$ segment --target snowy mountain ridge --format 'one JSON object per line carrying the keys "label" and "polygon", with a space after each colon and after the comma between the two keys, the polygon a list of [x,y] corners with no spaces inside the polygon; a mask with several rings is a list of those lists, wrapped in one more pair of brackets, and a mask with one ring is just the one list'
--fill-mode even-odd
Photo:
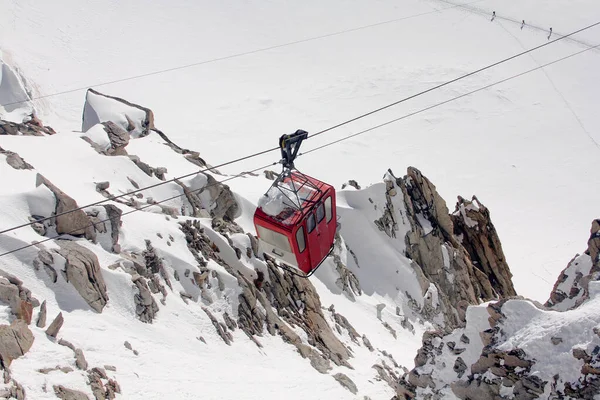
{"label": "snowy mountain ridge", "polygon": [[[189,173],[191,168],[208,166],[197,152],[180,148],[154,126],[152,110],[95,91],[87,92],[82,133],[54,132],[33,119],[18,123],[3,122],[2,150],[7,163],[0,163],[3,179],[11,184],[3,186],[2,230],[32,220],[32,226],[2,234],[2,253],[62,233],[64,237],[0,257],[6,287],[4,327],[22,332],[21,351],[13,355],[5,392],[17,398],[197,398],[196,383],[204,389],[203,398],[307,397],[312,398],[387,398],[431,394],[430,382],[442,383],[444,396],[468,397],[445,371],[422,373],[420,360],[427,359],[431,330],[453,337],[467,330],[469,339],[485,330],[483,315],[493,303],[471,306],[515,295],[510,273],[487,209],[475,196],[471,201],[460,197],[452,214],[432,183],[416,169],[409,168],[405,177],[397,178],[390,169],[381,183],[359,190],[352,187],[337,193],[341,227],[333,256],[308,280],[292,276],[258,254],[251,218],[255,203],[217,182],[229,175],[201,173],[138,192],[133,191]],[[237,179],[259,190],[268,187],[270,173],[245,175]],[[597,295],[592,281],[578,297],[586,308]],[[106,203],[52,218],[74,207],[109,199]],[[212,367],[190,375],[194,365],[208,361]],[[470,353],[475,363],[479,342],[475,338]],[[299,385],[294,375],[310,379],[311,385]],[[246,371],[231,382],[231,369]],[[591,245],[590,259],[597,257],[598,244]],[[578,375],[565,375],[564,382],[576,382]],[[543,383],[549,370],[541,368]],[[563,284],[555,292],[571,290]],[[519,374],[521,381],[531,375]]]}

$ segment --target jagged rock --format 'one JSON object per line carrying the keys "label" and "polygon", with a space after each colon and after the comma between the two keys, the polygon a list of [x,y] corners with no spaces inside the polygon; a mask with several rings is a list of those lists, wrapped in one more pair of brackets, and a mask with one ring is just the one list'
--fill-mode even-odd
{"label": "jagged rock", "polygon": [[345,317],[340,314],[336,313],[335,311],[330,308],[332,312],[334,319],[339,325],[347,330],[350,337],[355,343],[358,343],[358,339],[361,338],[361,337],[355,329]]}
{"label": "jagged rock", "polygon": [[258,250],[259,252],[258,245],[258,241],[256,237],[255,236],[248,232],[247,235],[249,237],[252,251],[253,256],[258,258],[259,257]]}
{"label": "jagged rock", "polygon": [[363,343],[369,350],[369,351],[373,352],[374,350],[374,349],[369,340],[366,336],[367,335],[363,335],[362,337]]}
{"label": "jagged rock", "polygon": [[107,152],[110,155],[118,156],[119,155],[127,155],[125,148],[129,142],[130,136],[128,132],[110,120],[106,122],[102,122],[103,127],[107,134],[111,145]]}
{"label": "jagged rock", "polygon": [[96,183],[96,189],[98,192],[102,192],[107,190],[110,186],[110,182],[106,181],[102,181],[104,182],[100,182]]}
{"label": "jagged rock", "polygon": [[[380,226],[392,232],[396,230],[397,223],[391,200],[392,195],[399,190],[403,194],[406,214],[401,216],[403,220],[407,220],[411,228],[405,238],[407,256],[414,260],[413,267],[420,279],[424,295],[432,281],[439,293],[437,310],[428,305],[420,312],[431,321],[438,312],[443,314],[445,322],[445,329],[449,331],[456,327],[464,326],[466,307],[470,304],[477,304],[482,300],[489,300],[495,298],[497,294],[492,287],[492,283],[500,280],[494,274],[509,279],[501,291],[500,295],[511,294],[510,272],[505,262],[497,236],[489,218],[489,212],[480,211],[477,217],[481,224],[489,223],[482,232],[476,230],[475,225],[463,227],[460,221],[454,222],[443,199],[439,195],[435,187],[419,170],[409,166],[406,177],[402,178],[386,179],[386,196],[388,200],[386,210],[390,214],[385,221],[380,221]],[[467,248],[487,262],[489,268],[484,272],[474,265],[471,255]],[[492,240],[494,244],[481,244],[485,240]],[[462,242],[458,239],[457,234],[461,235]],[[393,173],[389,171],[389,176],[393,177]],[[459,232],[463,228],[465,233]]]}
{"label": "jagged rock", "polygon": [[30,324],[33,316],[33,306],[39,305],[39,301],[31,296],[31,292],[23,286],[23,282],[13,275],[0,271],[0,300],[8,304],[13,314],[18,318],[26,322],[26,324]]}
{"label": "jagged rock", "polygon": [[[111,121],[123,130],[136,137],[142,137],[148,135],[150,131],[154,129],[154,119],[153,112],[149,109],[120,98],[103,94],[93,89],[88,89],[84,106],[82,125],[82,131],[85,132],[95,125],[99,123]],[[109,107],[104,106],[109,104]]]}
{"label": "jagged rock", "polygon": [[467,366],[464,361],[461,357],[457,357],[453,369],[457,374],[458,378],[461,378],[464,374],[467,368]]}
{"label": "jagged rock", "polygon": [[169,172],[168,171],[167,168],[163,167],[159,167],[154,169],[154,173],[157,178],[164,181],[166,178],[165,179],[165,174]]}
{"label": "jagged rock", "polygon": [[588,241],[588,252],[592,260],[593,266],[596,271],[600,270],[600,219],[596,219],[592,222],[592,226],[590,232],[590,237]]}
{"label": "jagged rock", "polygon": [[382,361],[382,365],[376,364],[372,366],[377,372],[379,379],[384,381],[393,389],[397,391],[399,388],[398,381],[398,377],[391,368],[390,368]]}
{"label": "jagged rock", "polygon": [[489,210],[474,195],[470,201],[458,196],[458,201],[451,217],[454,225],[454,234],[462,238],[461,242],[468,252],[475,267],[482,271],[488,278],[492,288],[501,298],[515,296],[516,292],[512,283],[512,275],[505,259],[499,237],[491,220]]}
{"label": "jagged rock", "polygon": [[[544,305],[559,311],[564,311],[576,308],[589,298],[589,282],[600,279],[600,219],[592,220],[592,226],[590,230],[590,237],[588,241],[588,247],[583,255],[577,255],[569,262],[567,266],[561,273],[553,288],[549,299]],[[591,260],[591,268],[581,269],[581,263],[589,263]],[[563,284],[570,280],[571,284],[569,288]]]}
{"label": "jagged rock", "polygon": [[361,190],[361,186],[359,185],[357,181],[354,180],[350,180],[346,183],[342,184],[342,189],[344,189],[348,186],[354,187],[355,189],[360,190]]}
{"label": "jagged rock", "polygon": [[105,283],[101,271],[98,259],[93,252],[75,242],[62,240],[55,241],[61,247],[57,252],[66,259],[65,268],[66,280],[72,284],[78,292],[91,308],[100,313],[109,300]]}
{"label": "jagged rock", "polygon": [[76,349],[75,352],[76,364],[77,368],[81,369],[82,370],[87,370],[88,366],[88,364],[81,349]]}
{"label": "jagged rock", "polygon": [[64,400],[90,400],[88,396],[84,393],[80,391],[69,389],[61,385],[54,385],[53,388],[56,395],[59,399]]}
{"label": "jagged rock", "polygon": [[7,368],[13,360],[25,354],[30,349],[33,344],[34,340],[33,334],[27,325],[23,320],[17,319],[12,322],[11,325],[0,325],[0,366]]}
{"label": "jagged rock", "polygon": [[210,211],[211,217],[224,218],[230,221],[234,221],[240,214],[240,209],[235,197],[228,186],[216,181],[212,175],[207,175],[207,183],[205,187],[208,191],[210,195],[211,201],[215,206]]}
{"label": "jagged rock", "polygon": [[224,312],[223,315],[224,320],[226,325],[229,329],[233,331],[234,330],[237,328],[237,323],[231,318],[227,312]]}
{"label": "jagged rock", "polygon": [[[334,254],[333,258],[337,273],[338,273],[339,277],[336,281],[336,285],[352,299],[354,299],[354,295],[361,295],[362,293],[359,281],[355,274],[350,271],[342,261],[338,254]],[[340,236],[336,234],[336,240]]]}
{"label": "jagged rock", "polygon": [[346,375],[342,373],[338,373],[332,376],[339,382],[342,386],[349,390],[351,393],[355,394],[359,391],[358,390],[354,382]]}
{"label": "jagged rock", "polygon": [[6,155],[6,161],[12,168],[17,169],[26,169],[30,170],[34,168],[17,154],[11,151],[7,151],[0,147],[0,154]]}
{"label": "jagged rock", "polygon": [[58,344],[69,348],[74,352],[76,351],[76,350],[75,346],[71,343],[62,338],[58,341]]}
{"label": "jagged rock", "polygon": [[44,328],[46,324],[47,310],[46,301],[44,300],[41,305],[40,310],[36,324],[36,326],[40,328]]}
{"label": "jagged rock", "polygon": [[586,363],[588,363],[591,361],[591,357],[587,353],[585,349],[579,348],[575,348],[571,350],[574,358],[582,360]]}
{"label": "jagged rock", "polygon": [[56,338],[57,335],[64,322],[64,319],[62,315],[61,311],[46,330],[45,333],[49,336]]}
{"label": "jagged rock", "polygon": [[473,399],[494,399],[499,398],[500,388],[500,382],[482,382],[478,380],[466,381],[459,380],[451,384],[452,392],[460,399],[464,400]]}
{"label": "jagged rock", "polygon": [[551,341],[553,345],[557,345],[563,342],[563,339],[559,337],[551,337]]}
{"label": "jagged rock", "polygon": [[119,253],[120,246],[118,245],[119,233],[119,229],[122,224],[121,218],[122,214],[122,210],[115,206],[110,204],[106,204],[108,205],[103,205],[107,214],[108,218],[110,222],[111,229],[112,249],[113,253]]}
{"label": "jagged rock", "polygon": [[138,293],[134,295],[134,299],[136,306],[136,316],[143,322],[151,324],[156,314],[159,310],[158,306],[151,293],[148,287],[147,281],[144,277],[138,276],[133,278],[132,277],[133,282],[138,290]]}
{"label": "jagged rock", "polygon": [[[155,169],[148,164],[142,161],[141,160],[138,156],[133,155],[129,155],[130,160],[147,175],[151,177],[152,177]],[[136,189],[139,189],[139,185],[129,178],[130,182],[132,182],[132,183]]]}
{"label": "jagged rock", "polygon": [[202,307],[203,311],[208,315],[213,325],[217,331],[219,335],[227,345],[231,345],[232,340],[233,342],[233,338],[232,336],[227,330],[214,316],[206,307]]}
{"label": "jagged rock", "polygon": [[91,220],[83,210],[77,210],[79,207],[75,200],[70,197],[54,185],[40,174],[36,174],[36,186],[45,185],[48,189],[52,191],[56,199],[55,214],[67,213],[66,214],[55,217],[56,223],[56,231],[60,234],[67,234],[77,236],[85,235],[87,239],[95,241],[95,234]]}
{"label": "jagged rock", "polygon": [[37,118],[21,123],[16,123],[0,119],[0,135],[14,135],[37,136],[51,135],[56,133],[51,127],[47,126],[42,126],[41,122]]}

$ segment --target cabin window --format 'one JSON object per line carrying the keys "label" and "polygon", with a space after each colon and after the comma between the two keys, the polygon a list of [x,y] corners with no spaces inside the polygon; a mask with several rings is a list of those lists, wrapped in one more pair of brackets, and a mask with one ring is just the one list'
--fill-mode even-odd
{"label": "cabin window", "polygon": [[307,232],[310,234],[314,229],[316,225],[315,220],[314,214],[312,213],[311,212],[307,219]]}
{"label": "cabin window", "polygon": [[305,245],[304,229],[301,225],[300,227],[296,233],[296,239],[298,246],[298,248],[300,253],[303,252],[306,246]]}
{"label": "cabin window", "polygon": [[317,208],[316,212],[317,222],[318,223],[320,223],[323,219],[325,215],[325,212],[323,204],[321,202]]}
{"label": "cabin window", "polygon": [[267,228],[263,226],[257,225],[257,232],[260,238],[267,243],[287,252],[292,252],[292,251],[288,237],[285,235]]}
{"label": "cabin window", "polygon": [[328,223],[331,221],[332,217],[332,200],[330,195],[325,201],[324,203],[325,207],[325,211],[327,223]]}

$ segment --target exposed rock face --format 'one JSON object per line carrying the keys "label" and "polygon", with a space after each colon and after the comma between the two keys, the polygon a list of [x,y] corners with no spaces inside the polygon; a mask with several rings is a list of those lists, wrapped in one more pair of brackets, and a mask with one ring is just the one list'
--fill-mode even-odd
{"label": "exposed rock face", "polygon": [[209,192],[211,200],[211,204],[214,204],[214,208],[210,206],[210,215],[214,218],[225,218],[230,221],[233,221],[240,214],[239,206],[233,194],[228,186],[216,181],[212,175],[206,175],[208,180],[205,188]]}
{"label": "exposed rock face", "polygon": [[27,324],[31,323],[33,311],[33,307],[39,306],[39,301],[32,296],[30,291],[23,286],[23,282],[14,276],[0,271],[0,300],[8,304],[12,312],[17,318],[22,320]]}
{"label": "exposed rock face", "polygon": [[[471,201],[465,199],[459,196],[455,210],[451,217],[454,225],[454,233],[468,252],[474,266],[485,274],[494,292],[495,297],[504,297],[517,296],[512,283],[512,275],[506,262],[499,237],[491,220],[489,211],[474,195]],[[477,282],[479,286],[478,290],[480,293],[486,290],[481,283]]]}
{"label": "exposed rock face", "polygon": [[17,169],[33,169],[33,167],[23,159],[16,153],[2,149],[0,146],[0,154],[6,155],[6,161],[12,168]]}
{"label": "exposed rock face", "polygon": [[597,219],[592,222],[591,233],[590,238],[588,242],[588,252],[592,260],[593,269],[600,270],[600,219]]}
{"label": "exposed rock face", "polygon": [[46,303],[45,299],[41,305],[40,310],[37,321],[36,322],[36,326],[40,328],[44,328],[46,324],[47,312]]}
{"label": "exposed rock face", "polygon": [[343,243],[340,234],[335,234],[334,249],[336,250],[333,255],[333,260],[339,277],[336,281],[336,285],[353,300],[355,295],[359,297],[362,293],[359,281],[355,274],[347,268],[342,261],[339,255],[335,253],[342,250]]}
{"label": "exposed rock face", "polygon": [[[409,221],[411,229],[405,236],[406,255],[415,262],[413,266],[419,278],[424,297],[430,289],[431,283],[439,293],[439,304],[426,304],[422,314],[430,320],[439,312],[444,316],[445,324],[444,329],[449,331],[456,327],[464,326],[466,306],[495,298],[516,295],[510,279],[511,275],[503,255],[499,240],[489,217],[489,211],[483,207],[477,210],[463,202],[459,202],[458,216],[450,215],[445,202],[438,194],[434,184],[415,168],[409,167],[405,178],[395,178],[390,170],[386,182],[386,208],[382,217],[374,222],[391,237],[395,237],[398,226],[397,218]],[[395,209],[392,198],[402,192],[406,215]],[[469,208],[474,223],[468,226],[460,210]],[[495,291],[493,285],[498,285]]]}
{"label": "exposed rock face", "polygon": [[53,388],[56,395],[59,399],[64,400],[90,400],[88,396],[84,393],[80,391],[69,389],[61,385],[54,385]]}
{"label": "exposed rock face", "polygon": [[592,222],[587,250],[581,255],[577,255],[568,263],[567,267],[563,270],[554,286],[549,299],[544,305],[550,307],[556,310],[563,311],[576,308],[589,298],[589,283],[600,279],[600,219],[597,219]]}
{"label": "exposed rock face", "polygon": [[38,136],[51,135],[57,133],[50,127],[46,126],[42,126],[40,121],[36,118],[29,121],[21,123],[16,123],[3,120],[0,120],[0,135],[17,135]]}
{"label": "exposed rock face", "polygon": [[128,132],[113,122],[111,121],[101,122],[107,134],[111,145],[107,152],[110,155],[118,156],[119,155],[127,155],[125,148],[128,144],[130,139],[130,136]]}
{"label": "exposed rock face", "polygon": [[158,306],[149,289],[145,278],[140,276],[132,278],[134,283],[138,289],[138,293],[134,295],[134,300],[136,304],[136,313],[138,317],[142,322],[151,323],[159,310]]}
{"label": "exposed rock face", "polygon": [[46,330],[45,333],[49,336],[56,338],[57,335],[64,322],[64,319],[61,311]]}
{"label": "exposed rock face", "polygon": [[58,253],[66,259],[65,270],[66,280],[71,283],[92,309],[101,313],[108,300],[107,289],[103,278],[98,260],[95,254],[86,248],[72,241],[58,240],[56,242],[60,247]]}
{"label": "exposed rock face", "polygon": [[339,383],[353,394],[357,394],[358,390],[354,382],[346,375],[342,373],[338,373],[333,376],[335,380],[339,382]]}
{"label": "exposed rock face", "polygon": [[41,175],[37,173],[36,183],[36,187],[42,184],[52,191],[56,199],[56,203],[55,214],[67,212],[67,214],[61,215],[56,217],[56,229],[58,234],[68,234],[76,236],[84,235],[89,239],[95,241],[95,232],[91,220],[83,210],[71,211],[80,208],[74,200]]}
{"label": "exposed rock face", "polygon": [[14,320],[11,325],[0,325],[0,362],[3,369],[6,369],[11,363],[15,359],[22,356],[30,349],[33,344],[34,340],[33,334],[25,322],[21,320]]}

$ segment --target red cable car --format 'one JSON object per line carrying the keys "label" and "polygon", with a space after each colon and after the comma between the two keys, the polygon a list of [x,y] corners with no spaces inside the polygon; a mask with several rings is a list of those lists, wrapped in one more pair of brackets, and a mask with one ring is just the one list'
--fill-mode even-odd
{"label": "red cable car", "polygon": [[332,251],[337,227],[335,190],[332,186],[295,170],[293,162],[297,155],[301,143],[308,135],[305,131],[299,130],[291,135],[284,135],[279,139],[282,156],[283,171],[260,201],[254,215],[254,222],[259,240],[259,250],[284,264],[301,270],[307,277],[311,276]]}

